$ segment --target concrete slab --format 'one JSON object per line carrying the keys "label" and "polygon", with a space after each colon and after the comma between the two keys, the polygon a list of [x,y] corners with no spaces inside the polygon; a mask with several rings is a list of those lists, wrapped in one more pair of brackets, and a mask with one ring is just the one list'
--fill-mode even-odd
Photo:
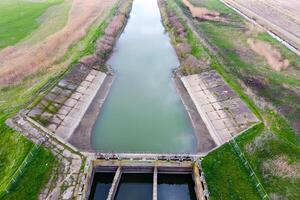
{"label": "concrete slab", "polygon": [[183,77],[181,79],[185,87],[197,108],[198,111],[206,125],[212,137],[217,145],[221,145],[230,139],[232,135],[236,135],[244,129],[248,127],[252,124],[258,122],[258,120],[255,116],[228,85],[224,82],[220,76],[213,70],[196,75],[192,75]]}
{"label": "concrete slab", "polygon": [[66,101],[65,101],[64,105],[70,107],[74,107],[78,101],[74,99],[70,98]]}
{"label": "concrete slab", "polygon": [[77,92],[74,92],[71,96],[71,98],[77,100],[81,98],[82,96],[82,94]]}
{"label": "concrete slab", "polygon": [[92,82],[94,80],[95,76],[95,75],[90,74],[86,77],[86,81]]}

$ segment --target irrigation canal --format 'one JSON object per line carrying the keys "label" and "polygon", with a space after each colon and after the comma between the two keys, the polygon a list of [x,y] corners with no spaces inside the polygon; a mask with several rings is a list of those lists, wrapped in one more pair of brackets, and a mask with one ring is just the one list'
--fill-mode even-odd
{"label": "irrigation canal", "polygon": [[116,45],[113,54],[106,64],[113,68],[116,72],[116,78],[93,128],[92,145],[94,149],[103,152],[174,152],[178,153],[183,152],[196,152],[197,148],[197,141],[190,120],[177,92],[172,77],[172,70],[180,65],[176,53],[171,44],[170,39],[161,21],[161,17],[158,5],[156,0],[134,0],[132,10],[128,22]]}

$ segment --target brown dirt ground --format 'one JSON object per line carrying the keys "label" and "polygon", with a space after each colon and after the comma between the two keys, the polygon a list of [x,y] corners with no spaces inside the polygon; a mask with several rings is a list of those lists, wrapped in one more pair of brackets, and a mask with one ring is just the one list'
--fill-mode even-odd
{"label": "brown dirt ground", "polygon": [[271,68],[276,71],[280,71],[287,68],[289,65],[289,61],[286,59],[284,59],[279,51],[266,42],[261,41],[259,40],[255,40],[251,38],[250,37],[247,41],[247,42],[253,51],[257,53],[259,55],[264,57],[267,61]]}
{"label": "brown dirt ground", "polygon": [[196,7],[189,2],[189,0],[182,0],[182,1],[186,7],[188,7],[190,11],[192,14],[192,16],[203,20],[207,20],[222,21],[222,18],[220,17],[220,13],[213,11],[209,10],[206,8],[200,7]]}
{"label": "brown dirt ground", "polygon": [[33,73],[42,68],[49,66],[64,55],[68,48],[86,34],[90,26],[97,20],[104,16],[105,13],[112,7],[116,0],[91,0],[87,1],[81,0],[74,0],[69,14],[68,21],[65,27],[43,40],[33,45],[24,44],[24,45],[8,47],[0,51],[0,86],[20,81],[24,77]]}

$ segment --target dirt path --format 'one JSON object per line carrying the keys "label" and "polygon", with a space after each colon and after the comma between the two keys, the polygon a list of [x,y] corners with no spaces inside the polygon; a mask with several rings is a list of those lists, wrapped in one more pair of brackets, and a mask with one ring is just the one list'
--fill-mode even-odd
{"label": "dirt path", "polygon": [[74,0],[71,8],[66,26],[44,40],[32,45],[24,45],[8,47],[0,51],[0,85],[3,85],[20,81],[22,78],[35,72],[39,69],[44,68],[54,63],[58,58],[62,57],[70,46],[81,38],[87,33],[88,29],[94,22],[102,17],[107,13],[117,0],[91,0],[87,1],[83,0]]}

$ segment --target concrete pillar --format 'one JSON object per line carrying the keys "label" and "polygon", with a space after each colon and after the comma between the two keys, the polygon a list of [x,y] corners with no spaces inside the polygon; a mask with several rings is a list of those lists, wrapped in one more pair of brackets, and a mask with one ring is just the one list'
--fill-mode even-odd
{"label": "concrete pillar", "polygon": [[205,200],[204,189],[202,186],[201,181],[200,173],[199,172],[199,168],[197,164],[195,163],[193,166],[193,177],[195,185],[194,189],[196,194],[197,200]]}
{"label": "concrete pillar", "polygon": [[157,167],[155,165],[154,169],[153,178],[153,200],[157,200],[157,173],[158,175],[157,171]]}
{"label": "concrete pillar", "polygon": [[111,187],[109,191],[109,193],[107,199],[108,200],[114,200],[114,197],[118,187],[121,177],[122,173],[122,169],[121,166],[119,166],[115,174]]}

